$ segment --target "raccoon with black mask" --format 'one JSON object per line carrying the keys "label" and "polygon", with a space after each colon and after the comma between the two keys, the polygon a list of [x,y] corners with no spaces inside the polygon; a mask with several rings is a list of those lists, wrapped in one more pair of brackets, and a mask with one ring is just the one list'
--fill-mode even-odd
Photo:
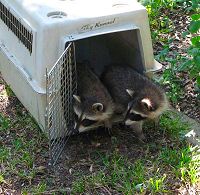
{"label": "raccoon with black mask", "polygon": [[130,126],[135,132],[140,139],[145,139],[142,129],[143,124],[144,120],[149,119],[155,119],[165,111],[168,107],[168,102],[165,94],[163,90],[146,77],[142,75],[137,72],[131,67],[127,65],[121,65],[111,64],[103,73],[101,79],[103,83],[107,88],[111,95],[115,104],[115,114],[122,114],[124,118],[125,125]]}
{"label": "raccoon with black mask", "polygon": [[89,127],[96,126],[103,123],[107,128],[111,128],[111,124],[110,119],[112,117],[114,110],[114,106],[113,101],[108,91],[97,76],[96,75],[91,69],[89,66],[89,64],[84,62],[85,63],[81,63],[77,64],[77,77],[78,85],[77,94],[79,95],[73,95],[74,101],[74,103],[73,108],[76,116],[75,123],[75,129],[79,131],[80,132],[84,131]]}

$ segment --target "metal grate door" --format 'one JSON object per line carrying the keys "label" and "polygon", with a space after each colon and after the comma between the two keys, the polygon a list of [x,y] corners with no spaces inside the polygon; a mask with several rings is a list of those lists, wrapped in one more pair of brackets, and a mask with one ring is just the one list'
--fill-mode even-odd
{"label": "metal grate door", "polygon": [[50,152],[51,164],[54,165],[58,159],[62,151],[70,136],[73,132],[74,120],[72,96],[74,94],[76,94],[77,86],[76,72],[75,49],[74,43],[70,42],[66,47],[65,51],[63,53],[53,67],[49,72],[47,71],[47,98],[46,121],[46,129],[49,134],[49,148]]}

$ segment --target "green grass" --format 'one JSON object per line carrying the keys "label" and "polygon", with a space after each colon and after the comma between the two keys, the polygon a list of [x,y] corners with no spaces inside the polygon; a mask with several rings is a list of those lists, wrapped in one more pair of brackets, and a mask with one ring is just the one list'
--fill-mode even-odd
{"label": "green grass", "polygon": [[[19,102],[14,111],[13,116],[8,118],[7,115],[0,114],[0,138],[1,136],[0,145],[0,163],[2,167],[0,177],[0,183],[6,186],[6,185],[11,186],[10,183],[20,182],[26,185],[32,186],[33,190],[30,191],[37,192],[41,192],[44,187],[41,183],[37,184],[37,187],[34,186],[33,182],[38,172],[37,168],[35,167],[37,150],[40,148],[44,151],[48,152],[48,150],[42,148],[42,144],[47,141],[46,137],[41,132],[35,122],[29,114],[25,110],[25,113],[22,113],[23,108]],[[11,92],[9,94],[13,96]]]}
{"label": "green grass", "polygon": [[10,122],[9,124],[9,119],[3,116],[4,115],[0,113],[0,131],[3,131],[9,128]]}
{"label": "green grass", "polygon": [[161,117],[160,133],[164,135],[168,140],[168,142],[155,144],[149,143],[143,148],[147,151],[146,155],[142,155],[135,159],[128,159],[125,154],[122,154],[115,150],[111,155],[98,153],[101,160],[97,162],[92,162],[102,167],[99,171],[80,177],[75,181],[73,182],[72,189],[73,194],[98,193],[98,189],[105,189],[114,193],[128,194],[145,193],[145,192],[155,194],[170,193],[174,183],[178,182],[182,186],[187,184],[194,185],[199,182],[199,175],[200,155],[197,147],[190,146],[183,138],[179,139],[179,136],[184,134],[189,129],[188,125],[181,122],[179,117],[173,114],[173,122],[170,117],[172,113],[169,112]]}
{"label": "green grass", "polygon": [[[189,129],[188,124],[183,123],[178,115],[172,112],[167,112],[160,118],[160,127],[155,132],[151,123],[145,127],[145,132],[152,138],[146,143],[141,145],[138,143],[127,144],[130,147],[126,154],[119,150],[122,144],[121,138],[117,136],[111,138],[112,147],[110,152],[97,149],[93,151],[93,155],[90,156],[90,160],[85,162],[90,163],[89,171],[84,172],[82,169],[73,167],[72,175],[73,179],[70,184],[71,194],[91,194],[106,193],[117,194],[117,193],[130,195],[135,194],[161,194],[165,193],[168,194],[173,193],[172,189],[180,187],[191,186],[195,186],[199,181],[199,171],[200,161],[199,148],[192,146],[185,142],[184,135]],[[0,162],[3,167],[0,176],[0,182],[3,187],[12,184],[17,185],[22,194],[67,194],[68,190],[60,184],[58,186],[54,181],[57,177],[44,172],[38,160],[47,163],[45,156],[48,155],[48,148],[42,146],[47,144],[47,140],[30,115],[25,111],[24,113],[20,112],[23,108],[19,103],[15,108],[13,113],[14,117],[10,117],[2,114],[0,116],[1,123],[0,130],[1,137],[0,154]],[[65,169],[66,173],[70,167],[66,167]],[[133,153],[130,157],[128,152]],[[138,155],[133,155],[135,151]],[[19,187],[19,183],[24,185]],[[178,183],[178,187],[173,185]],[[125,139],[124,144],[126,145]]]}
{"label": "green grass", "polygon": [[171,170],[177,179],[179,178],[182,181],[186,183],[188,182],[192,184],[194,184],[200,181],[199,178],[199,168],[198,168],[200,165],[200,154],[196,147],[187,146],[185,147],[180,148],[177,150],[172,150],[171,148],[167,147],[162,150],[164,151],[161,151],[159,157],[162,163],[170,167]]}
{"label": "green grass", "polygon": [[170,112],[166,112],[161,116],[160,125],[160,129],[167,135],[171,136],[171,140],[173,138],[182,139],[189,128],[189,126],[186,122],[184,123],[180,122],[181,120],[180,116],[175,113],[176,112],[168,111]]}
{"label": "green grass", "polygon": [[29,195],[31,193],[33,195],[39,195],[43,194],[46,190],[47,187],[45,182],[42,182],[40,183],[36,186],[32,187],[34,188],[29,189],[25,189],[23,190],[22,195]]}

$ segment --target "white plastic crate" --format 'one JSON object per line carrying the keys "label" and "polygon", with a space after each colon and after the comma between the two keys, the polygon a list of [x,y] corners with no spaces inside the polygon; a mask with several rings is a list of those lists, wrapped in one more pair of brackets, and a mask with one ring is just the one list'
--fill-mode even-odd
{"label": "white plastic crate", "polygon": [[66,142],[66,136],[70,136],[73,122],[72,101],[72,94],[76,93],[76,63],[85,60],[89,60],[93,66],[97,74],[101,74],[104,66],[112,62],[122,62],[131,64],[134,68],[140,72],[146,71],[146,72],[159,70],[161,66],[154,60],[147,13],[145,8],[136,1],[132,0],[50,0],[0,0],[0,70],[4,78],[9,85],[23,104],[30,112],[36,120],[43,131],[49,136],[51,157],[54,163],[62,150]]}

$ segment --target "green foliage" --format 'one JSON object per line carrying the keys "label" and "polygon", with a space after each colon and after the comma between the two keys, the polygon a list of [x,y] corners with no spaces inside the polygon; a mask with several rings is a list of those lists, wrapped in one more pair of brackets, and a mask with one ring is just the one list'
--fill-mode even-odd
{"label": "green foliage", "polygon": [[189,27],[189,31],[191,35],[191,45],[189,49],[188,50],[189,58],[180,66],[178,70],[181,71],[188,71],[190,75],[191,78],[195,78],[197,82],[197,90],[200,91],[200,34],[199,36],[200,28],[200,14],[193,14],[191,17],[192,20]]}
{"label": "green foliage", "polygon": [[[182,94],[181,79],[176,75],[181,71],[187,71],[189,74],[191,79],[195,79],[197,83],[196,90],[198,92],[200,92],[200,38],[199,34],[200,24],[200,14],[198,13],[199,9],[199,1],[197,0],[147,0],[141,2],[146,6],[149,16],[151,32],[152,32],[152,39],[155,44],[157,42],[163,45],[163,50],[159,52],[156,58],[160,62],[164,61],[170,64],[163,72],[162,84],[168,86],[169,90],[167,93],[169,97],[172,102],[177,103],[179,98]],[[191,45],[188,51],[188,57],[182,57],[181,54],[177,54],[173,52],[173,57],[168,58],[169,48],[169,44],[174,40],[169,40],[168,35],[169,33],[174,31],[174,25],[172,20],[168,16],[170,11],[173,15],[173,11],[176,15],[177,10],[180,10],[186,13],[191,15],[191,21],[188,32],[183,32],[183,36],[190,34],[191,36]]]}
{"label": "green foliage", "polygon": [[187,12],[198,11],[199,7],[199,0],[175,0],[176,2],[180,4],[184,9],[185,7],[185,9]]}
{"label": "green foliage", "polygon": [[198,147],[194,147],[186,146],[188,147],[179,148],[179,150],[175,150],[171,148],[167,147],[162,150],[159,157],[163,163],[167,164],[165,165],[170,165],[170,167],[177,178],[182,178],[180,179],[184,182],[190,182],[193,184],[199,181],[199,172],[198,168],[200,164],[200,155],[198,151]]}
{"label": "green foliage", "polygon": [[165,85],[169,86],[170,88],[170,89],[167,93],[167,94],[172,102],[175,103],[177,103],[179,99],[183,92],[182,88],[181,87],[181,80],[177,78],[177,73],[175,63],[174,65],[175,60],[173,60],[170,66],[163,71],[162,79],[162,83]]}
{"label": "green foliage", "polygon": [[173,29],[173,23],[166,14],[162,14],[164,9],[172,9],[174,6],[174,1],[170,0],[149,0],[151,1],[146,1],[145,3],[149,16],[151,32],[152,32],[152,38],[153,42],[160,41],[164,43],[168,40],[166,39],[164,39],[159,36],[161,34],[166,34],[172,31]]}
{"label": "green foliage", "polygon": [[22,104],[16,106],[15,113],[14,117],[10,119],[2,114],[0,113],[0,163],[4,167],[1,171],[0,177],[2,174],[4,180],[5,180],[4,184],[9,183],[14,177],[18,182],[22,182],[28,184],[31,188],[26,190],[21,194],[30,194],[29,192],[33,192],[32,194],[43,194],[39,192],[45,191],[45,185],[40,183],[38,186],[34,188],[33,186],[32,182],[40,171],[39,169],[36,169],[35,164],[36,158],[35,154],[37,153],[38,149],[42,151],[46,151],[45,148],[42,148],[41,144],[45,142],[46,138],[44,137],[43,133],[39,131],[39,130],[30,116],[26,113],[18,115],[18,110],[22,110]]}
{"label": "green foliage", "polygon": [[199,0],[140,0],[141,3],[146,6],[151,6],[153,11],[156,12],[163,8],[166,8],[172,10],[176,9],[180,7],[182,7],[187,12],[197,12],[199,9]]}
{"label": "green foliage", "polygon": [[144,162],[142,162],[142,160],[135,161],[135,163],[131,164],[127,159],[120,155],[116,152],[115,152],[110,156],[105,156],[100,154],[101,157],[105,167],[103,172],[103,170],[97,173],[93,173],[92,175],[84,177],[80,179],[73,183],[72,190],[75,193],[83,193],[90,190],[90,189],[94,189],[99,186],[109,186],[118,191],[118,192],[122,192],[124,194],[132,194],[136,191],[136,187],[137,189],[138,187],[141,192],[143,189],[142,185],[138,186],[138,184],[141,184],[145,181],[145,171]]}
{"label": "green foliage", "polygon": [[181,120],[179,116],[176,115],[178,114],[171,112],[167,112],[163,114],[160,119],[160,128],[164,131],[166,135],[171,136],[171,138],[175,138],[179,139],[183,137],[185,133],[189,130],[189,127],[187,123],[185,123],[181,122]]}
{"label": "green foliage", "polygon": [[[179,99],[180,96],[182,95],[181,80],[177,78],[177,62],[181,56],[177,55],[176,54],[176,58],[170,57],[169,59],[167,56],[170,50],[169,48],[169,44],[173,42],[173,39],[168,39],[168,34],[173,31],[174,27],[173,21],[168,17],[166,10],[172,11],[176,6],[177,8],[177,3],[176,1],[166,0],[151,0],[146,2],[146,6],[149,16],[151,32],[152,32],[152,39],[154,43],[158,42],[162,44],[163,46],[163,50],[162,50],[156,55],[156,59],[161,62],[165,61],[169,63],[170,64],[163,72],[161,80],[160,80],[163,85],[168,86],[169,90],[168,89],[167,94],[172,102],[177,103]],[[166,36],[162,35],[166,34]]]}
{"label": "green foliage", "polygon": [[11,86],[6,85],[5,87],[7,95],[9,96],[7,97],[11,97],[15,96],[15,95],[11,88],[9,87]]}
{"label": "green foliage", "polygon": [[163,192],[167,192],[164,187],[164,180],[166,179],[166,175],[164,174],[163,176],[158,178],[159,177],[156,177],[150,178],[149,183],[150,187],[154,193]]}
{"label": "green foliage", "polygon": [[104,156],[102,154],[101,157],[103,157],[102,162],[106,162],[100,171],[91,173],[91,174],[81,177],[74,181],[72,185],[72,194],[98,194],[98,190],[97,192],[96,189],[110,189],[114,190],[114,192],[122,194],[132,194],[143,193],[147,192],[153,194],[159,194],[171,192],[168,189],[169,182],[168,178],[173,178],[173,180],[177,180],[181,181],[186,184],[190,183],[194,184],[200,181],[199,178],[199,173],[200,157],[198,147],[195,148],[185,144],[178,144],[173,147],[170,145],[166,145],[159,148],[157,146],[158,153],[156,159],[149,158],[149,156],[144,156],[135,160],[133,164],[130,161],[120,154],[115,152],[112,154]]}
{"label": "green foliage", "polygon": [[[101,170],[86,176],[81,177],[73,182],[72,189],[73,194],[97,194],[96,189],[100,188],[113,190],[117,193],[126,194],[134,194],[147,192],[153,194],[169,193],[169,185],[174,185],[167,182],[169,182],[168,178],[172,178],[177,181],[181,181],[185,184],[191,183],[192,184],[199,182],[198,168],[200,164],[200,157],[198,147],[192,147],[179,137],[183,135],[190,128],[186,123],[181,122],[179,116],[170,112],[162,115],[160,127],[162,129],[164,136],[168,141],[161,144],[161,145],[153,143],[148,143],[147,147],[148,155],[141,156],[133,162],[115,150],[112,154],[104,154],[98,153],[101,160],[97,162],[101,165]],[[150,150],[154,151],[152,159]],[[168,140],[173,140],[169,145]],[[159,153],[155,154],[155,149]]]}
{"label": "green foliage", "polygon": [[10,123],[9,119],[5,117],[0,113],[0,131],[7,130],[9,128],[10,124]]}
{"label": "green foliage", "polygon": [[6,183],[4,178],[2,174],[0,174],[0,184],[5,183]]}
{"label": "green foliage", "polygon": [[3,145],[0,149],[0,163],[2,163],[6,161],[8,159],[9,155],[10,152],[8,148],[4,146]]}
{"label": "green foliage", "polygon": [[[22,195],[27,195],[31,194],[36,195],[41,195],[46,193],[43,193],[47,190],[46,189],[47,186],[45,182],[42,182],[40,183],[36,186],[30,189],[26,190],[27,189],[23,190]],[[49,192],[48,194],[50,194]]]}
{"label": "green foliage", "polygon": [[157,56],[156,57],[157,60],[161,62],[163,61],[167,61],[169,64],[169,66],[164,69],[160,80],[160,83],[170,88],[170,90],[166,92],[170,99],[173,103],[177,103],[180,97],[181,97],[183,93],[182,86],[181,88],[182,81],[181,79],[177,77],[177,69],[178,69],[177,65],[177,61],[179,61],[181,60],[181,56],[178,54],[177,53],[175,58],[170,57],[167,57],[167,55],[169,51],[169,45],[167,45],[173,40],[169,40],[168,43],[168,44],[164,45],[163,50],[159,52]]}

